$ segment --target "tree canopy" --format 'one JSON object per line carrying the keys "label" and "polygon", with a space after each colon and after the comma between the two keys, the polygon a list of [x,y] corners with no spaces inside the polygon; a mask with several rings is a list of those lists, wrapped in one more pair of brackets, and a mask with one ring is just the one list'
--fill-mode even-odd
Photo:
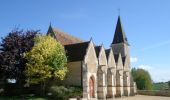
{"label": "tree canopy", "polygon": [[38,31],[32,31],[34,30],[29,31],[25,31],[16,29],[16,30],[11,31],[5,38],[2,38],[2,42],[0,44],[0,69],[1,75],[3,72],[3,75],[7,78],[5,79],[11,78],[9,79],[14,79],[19,80],[19,79],[24,77],[24,73],[23,72],[25,68],[26,60],[23,56],[24,52],[30,51],[32,48],[34,44],[33,38],[38,34]]}
{"label": "tree canopy", "polygon": [[28,80],[26,80],[28,84],[37,84],[43,82],[44,82],[48,79],[53,77],[56,78],[63,80],[65,76],[67,71],[66,62],[67,64],[67,59],[65,55],[64,47],[58,42],[53,38],[49,36],[38,36],[34,39],[35,43],[35,44],[31,51],[26,53],[25,56],[25,57],[28,61],[26,65],[26,69],[25,72],[27,79]]}
{"label": "tree canopy", "polygon": [[151,90],[153,86],[151,77],[150,76],[149,72],[143,69],[140,69],[132,68],[132,72],[131,70],[133,78],[137,85],[137,88],[140,90]]}

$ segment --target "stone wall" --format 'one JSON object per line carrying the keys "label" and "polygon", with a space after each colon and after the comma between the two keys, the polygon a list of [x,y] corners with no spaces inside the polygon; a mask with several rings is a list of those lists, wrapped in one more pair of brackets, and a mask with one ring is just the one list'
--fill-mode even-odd
{"label": "stone wall", "polygon": [[[85,58],[83,62],[83,98],[89,98],[87,99],[93,98],[97,98],[97,74],[96,76],[98,63],[94,47],[93,42],[90,42],[90,43],[87,50]],[[94,91],[94,97],[90,97],[89,81],[89,80],[92,76],[93,77],[94,85],[93,89],[94,87],[93,93]]]}
{"label": "stone wall", "polygon": [[121,53],[122,57],[125,57],[128,53],[129,55],[129,49],[127,44],[123,43],[120,43],[116,44],[112,44],[112,48],[114,52],[114,54],[118,54]]}
{"label": "stone wall", "polygon": [[137,94],[142,95],[156,96],[165,96],[170,97],[170,90],[137,90]]}
{"label": "stone wall", "polygon": [[75,61],[77,62],[72,62],[68,63],[68,72],[65,79],[62,81],[62,84],[66,85],[81,86],[82,82],[81,84],[81,65],[82,67],[81,63],[82,65],[81,61]]}

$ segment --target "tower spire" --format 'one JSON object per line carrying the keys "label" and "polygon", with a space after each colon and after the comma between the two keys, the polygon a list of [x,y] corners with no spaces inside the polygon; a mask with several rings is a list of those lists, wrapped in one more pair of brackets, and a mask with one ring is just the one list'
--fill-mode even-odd
{"label": "tower spire", "polygon": [[128,44],[128,41],[125,33],[123,29],[120,17],[119,15],[118,18],[115,32],[114,37],[112,43],[113,44],[121,43],[125,43]]}
{"label": "tower spire", "polygon": [[51,21],[48,29],[47,34],[48,35],[49,35],[55,38],[56,38],[55,35],[54,31],[53,30],[53,26],[52,28]]}

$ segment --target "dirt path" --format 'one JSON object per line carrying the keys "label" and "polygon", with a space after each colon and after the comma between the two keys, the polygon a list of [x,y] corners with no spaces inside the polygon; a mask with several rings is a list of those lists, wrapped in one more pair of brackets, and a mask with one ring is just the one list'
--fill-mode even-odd
{"label": "dirt path", "polygon": [[139,95],[135,95],[137,96],[129,97],[117,98],[113,100],[170,100],[170,97],[154,96],[149,96]]}

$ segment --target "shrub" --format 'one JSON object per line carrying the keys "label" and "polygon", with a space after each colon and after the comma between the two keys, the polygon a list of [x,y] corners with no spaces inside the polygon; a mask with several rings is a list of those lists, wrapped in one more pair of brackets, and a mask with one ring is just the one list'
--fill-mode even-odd
{"label": "shrub", "polygon": [[52,99],[63,100],[68,100],[68,98],[78,98],[82,97],[82,89],[78,87],[67,87],[67,88],[63,86],[53,86],[49,89],[49,93],[53,94],[50,96]]}
{"label": "shrub", "polygon": [[0,90],[0,95],[1,97],[4,93],[4,89],[2,87]]}

